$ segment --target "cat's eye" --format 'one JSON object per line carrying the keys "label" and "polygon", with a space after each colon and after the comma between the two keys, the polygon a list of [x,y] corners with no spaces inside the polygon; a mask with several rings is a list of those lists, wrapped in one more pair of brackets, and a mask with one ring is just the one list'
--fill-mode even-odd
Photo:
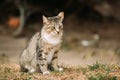
{"label": "cat's eye", "polygon": [[53,26],[51,26],[51,29],[54,30],[56,28]]}
{"label": "cat's eye", "polygon": [[46,29],[48,32],[50,30],[50,26],[49,25]]}

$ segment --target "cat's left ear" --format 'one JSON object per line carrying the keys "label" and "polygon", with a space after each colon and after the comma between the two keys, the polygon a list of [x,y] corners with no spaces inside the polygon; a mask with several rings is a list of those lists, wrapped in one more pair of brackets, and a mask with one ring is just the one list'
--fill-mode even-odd
{"label": "cat's left ear", "polygon": [[60,12],[57,16],[59,17],[61,22],[63,21],[64,17],[64,12]]}
{"label": "cat's left ear", "polygon": [[48,17],[45,17],[44,15],[42,16],[43,22],[44,23],[48,24],[49,22],[47,18]]}

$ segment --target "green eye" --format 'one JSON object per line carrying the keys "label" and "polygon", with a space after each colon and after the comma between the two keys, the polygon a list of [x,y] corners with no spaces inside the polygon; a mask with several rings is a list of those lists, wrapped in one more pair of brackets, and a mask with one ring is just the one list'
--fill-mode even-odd
{"label": "green eye", "polygon": [[53,26],[51,26],[51,29],[55,29],[55,27]]}

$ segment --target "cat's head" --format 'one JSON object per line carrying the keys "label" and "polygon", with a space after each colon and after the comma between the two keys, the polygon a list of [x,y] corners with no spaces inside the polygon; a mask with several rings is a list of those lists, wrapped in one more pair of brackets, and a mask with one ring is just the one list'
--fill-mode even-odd
{"label": "cat's head", "polygon": [[45,32],[53,36],[57,36],[62,35],[63,31],[63,26],[62,22],[64,18],[64,12],[60,12],[57,16],[51,17],[45,17],[43,14],[43,28]]}

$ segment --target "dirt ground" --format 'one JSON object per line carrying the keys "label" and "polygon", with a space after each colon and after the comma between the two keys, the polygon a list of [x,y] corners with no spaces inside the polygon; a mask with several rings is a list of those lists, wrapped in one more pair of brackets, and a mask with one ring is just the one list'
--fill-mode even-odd
{"label": "dirt ground", "polygon": [[[120,64],[120,57],[115,54],[113,50],[108,48],[109,49],[102,49],[86,48],[81,48],[79,49],[75,50],[77,49],[70,50],[62,49],[60,53],[59,54],[59,62],[64,65],[67,66],[71,66],[69,67],[76,66],[81,66],[90,65],[96,62],[97,61],[101,63],[108,64]],[[18,64],[19,62],[19,56],[21,52],[25,47],[27,43],[27,39],[26,38],[22,38],[16,39],[12,37],[8,36],[0,36],[0,62],[4,63],[8,62],[6,63],[14,63]],[[96,51],[95,52],[95,53],[92,52]]]}

